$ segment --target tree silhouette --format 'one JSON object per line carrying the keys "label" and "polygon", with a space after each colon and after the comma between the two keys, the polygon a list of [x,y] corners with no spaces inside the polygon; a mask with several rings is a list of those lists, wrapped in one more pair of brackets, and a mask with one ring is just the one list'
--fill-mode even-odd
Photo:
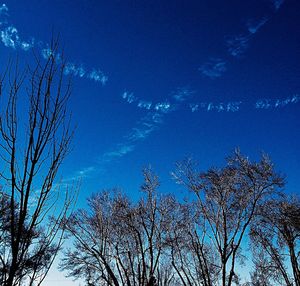
{"label": "tree silhouette", "polygon": [[[204,172],[199,172],[192,161],[188,160],[178,164],[177,169],[173,174],[178,183],[182,184],[192,192],[192,196],[186,200],[181,200],[173,196],[159,196],[156,190],[159,185],[158,178],[148,170],[144,170],[143,196],[135,203],[119,191],[114,193],[110,191],[95,194],[88,199],[88,208],[74,212],[67,224],[67,231],[75,244],[66,252],[62,264],[62,269],[68,271],[68,275],[77,278],[85,278],[87,285],[167,286],[176,285],[188,286],[241,285],[237,264],[241,266],[245,254],[251,253],[242,249],[242,241],[251,233],[254,238],[254,229],[259,233],[255,236],[256,248],[254,270],[251,274],[252,281],[244,285],[277,285],[285,281],[279,277],[274,280],[274,275],[279,273],[279,268],[275,271],[270,265],[270,258],[260,239],[269,238],[272,244],[274,236],[262,229],[268,219],[268,227],[280,230],[292,263],[296,264],[291,268],[297,273],[299,257],[297,255],[295,239],[299,237],[299,205],[286,202],[271,206],[270,202],[276,198],[284,184],[283,177],[276,173],[270,159],[264,154],[258,162],[252,162],[237,150],[228,158],[225,166],[221,168],[212,168]],[[268,209],[273,209],[268,217]],[[272,263],[276,268],[280,264]]]}
{"label": "tree silhouette", "polygon": [[[300,202],[298,197],[288,197],[282,194],[279,198],[273,198],[265,203],[259,210],[257,218],[251,228],[251,235],[254,251],[263,253],[264,257],[264,263],[257,258],[260,256],[254,255],[254,262],[256,266],[254,274],[264,271],[269,273],[270,280],[288,286],[293,285],[300,286],[300,256],[299,252],[300,234]],[[293,270],[291,274],[289,270]]]}
{"label": "tree silhouette", "polygon": [[[22,72],[17,60],[15,66],[10,62],[0,81],[1,107],[3,108],[0,118],[0,145],[1,165],[0,178],[2,187],[0,195],[1,206],[0,275],[0,284],[5,286],[22,285],[40,285],[48,271],[60,247],[62,240],[62,230],[61,226],[71,205],[73,195],[71,190],[61,190],[55,181],[60,165],[67,154],[72,136],[69,126],[70,119],[66,107],[67,102],[70,95],[70,82],[65,83],[63,79],[64,67],[64,62],[56,57],[58,46],[58,41],[52,41],[51,48],[52,52],[45,62],[35,57],[35,65],[33,69],[26,67]],[[28,100],[23,100],[27,93]],[[60,211],[57,204],[61,205]],[[23,110],[28,107],[28,111]]]}
{"label": "tree silhouette", "polygon": [[[229,286],[239,279],[236,270],[237,259],[241,256],[241,246],[242,240],[246,235],[251,222],[254,218],[260,205],[264,203],[267,199],[271,197],[275,189],[283,186],[283,178],[274,172],[273,165],[268,157],[263,155],[259,162],[252,162],[241,154],[237,149],[234,154],[227,158],[227,165],[222,168],[214,168],[210,169],[206,172],[199,172],[194,164],[190,159],[178,164],[177,170],[173,174],[178,183],[182,184],[188,188],[196,196],[199,215],[199,219],[196,223],[200,229],[195,234],[191,236],[192,244],[196,243],[195,253],[199,258],[199,268],[204,280],[204,285],[214,285],[215,274],[218,267],[220,270],[220,277],[221,285],[225,286]],[[214,271],[208,271],[212,264],[208,254],[207,249],[214,249],[218,255],[217,259],[214,259]]]}
{"label": "tree silhouette", "polygon": [[89,210],[79,210],[73,214],[67,224],[67,231],[74,240],[74,247],[68,250],[62,262],[62,269],[67,270],[69,275],[78,278],[82,278],[92,285],[119,285],[154,286],[159,285],[166,286],[175,285],[174,274],[171,270],[171,266],[166,256],[167,246],[167,233],[170,223],[167,213],[172,211],[174,200],[170,197],[159,198],[156,191],[159,184],[156,176],[148,170],[144,170],[145,182],[141,188],[145,195],[135,204],[120,192],[104,192],[95,194],[88,199]]}

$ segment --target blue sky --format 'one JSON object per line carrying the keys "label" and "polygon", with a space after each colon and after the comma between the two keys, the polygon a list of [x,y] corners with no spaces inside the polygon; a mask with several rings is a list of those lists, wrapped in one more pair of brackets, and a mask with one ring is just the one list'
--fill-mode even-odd
{"label": "blue sky", "polygon": [[40,1],[12,1],[0,4],[0,61],[2,66],[9,55],[16,53],[22,58],[30,57],[33,48],[42,56],[47,54],[52,31],[59,33],[68,63],[66,73],[73,76],[73,92],[70,102],[74,122],[77,126],[72,152],[62,167],[61,172],[66,184],[79,177],[83,178],[79,204],[84,206],[84,199],[91,193],[101,189],[116,186],[123,187],[131,196],[136,197],[141,180],[141,168],[150,164],[161,177],[163,192],[173,192],[177,190],[168,173],[174,169],[174,162],[191,155],[199,161],[201,169],[222,164],[225,156],[238,146],[244,154],[256,160],[262,150],[270,154],[278,169],[287,176],[287,191],[297,192],[300,173],[300,33],[300,2],[295,0],[195,1],[178,0],[174,1],[124,1],[117,0],[101,1]]}
{"label": "blue sky", "polygon": [[141,167],[151,164],[162,177],[162,190],[168,192],[176,189],[169,178],[169,173],[174,167],[174,162],[190,155],[199,160],[202,169],[222,163],[225,156],[237,146],[247,155],[257,159],[261,150],[269,153],[280,171],[287,175],[287,190],[297,192],[297,180],[300,174],[299,154],[300,130],[299,125],[300,87],[300,48],[300,2],[295,0],[224,1],[114,1],[11,1],[0,4],[1,33],[0,60],[5,63],[6,57],[16,52],[21,57],[29,57],[33,48],[42,56],[47,54],[52,31],[59,34],[68,61],[67,74],[73,75],[74,89],[70,104],[74,122],[77,126],[72,152],[61,169],[65,182],[83,176],[81,202],[89,193],[105,188],[121,186],[134,197],[141,182]]}

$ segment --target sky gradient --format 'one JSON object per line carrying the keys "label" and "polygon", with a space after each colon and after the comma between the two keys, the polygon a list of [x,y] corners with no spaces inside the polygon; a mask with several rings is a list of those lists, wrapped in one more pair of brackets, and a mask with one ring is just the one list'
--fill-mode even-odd
{"label": "sky gradient", "polygon": [[33,48],[42,57],[47,56],[52,32],[59,33],[67,62],[66,75],[73,75],[73,92],[70,101],[70,109],[73,114],[73,122],[77,125],[72,152],[63,165],[61,171],[64,183],[69,183],[79,178],[83,178],[78,204],[83,207],[85,199],[92,192],[120,185],[132,197],[138,196],[138,189],[141,183],[141,168],[150,164],[161,177],[161,192],[181,192],[169,177],[175,162],[191,155],[200,162],[200,169],[221,165],[225,158],[236,146],[250,158],[258,159],[261,151],[268,153],[276,164],[277,169],[287,176],[286,191],[299,193],[300,159],[300,2],[296,0],[194,1],[145,1],[112,0],[108,1],[45,1],[11,1],[0,4],[0,64],[4,64],[8,57],[16,53],[22,58],[31,57]]}

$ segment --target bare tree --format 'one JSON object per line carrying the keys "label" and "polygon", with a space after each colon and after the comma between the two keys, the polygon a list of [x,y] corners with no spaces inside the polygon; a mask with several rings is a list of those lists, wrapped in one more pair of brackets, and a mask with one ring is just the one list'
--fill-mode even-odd
{"label": "bare tree", "polygon": [[81,277],[86,280],[87,285],[101,284],[102,285],[153,286],[157,285],[162,286],[174,285],[175,279],[171,264],[166,260],[167,242],[167,231],[170,223],[168,214],[172,209],[174,201],[172,197],[159,198],[155,191],[159,184],[156,176],[148,170],[144,170],[145,182],[141,190],[146,194],[135,205],[122,194],[114,194],[106,192],[94,195],[88,201],[90,210],[80,210],[73,214],[67,225],[67,229],[74,241],[74,247],[67,252],[62,264],[62,269],[67,270],[69,275],[77,278]]}
{"label": "bare tree", "polygon": [[[66,108],[66,104],[70,94],[70,83],[63,80],[64,62],[56,57],[58,45],[56,41],[51,44],[52,51],[46,61],[42,61],[35,57],[36,63],[34,69],[27,67],[21,72],[17,60],[15,66],[10,63],[5,73],[0,79],[0,91],[2,112],[0,116],[0,148],[1,164],[0,177],[2,188],[0,195],[1,206],[0,277],[0,284],[5,286],[22,285],[40,285],[48,271],[60,247],[62,240],[62,230],[61,225],[65,218],[72,201],[72,195],[70,190],[60,190],[55,182],[60,165],[67,154],[72,136],[69,126],[69,118]],[[27,94],[28,99],[24,100]]]}
{"label": "bare tree", "polygon": [[283,281],[282,281],[281,277],[278,276],[278,270],[276,266],[277,265],[272,264],[272,261],[266,257],[264,252],[262,252],[260,248],[253,247],[253,253],[255,258],[253,262],[254,262],[254,271],[250,274],[251,278],[251,282],[249,282],[245,285],[250,286],[271,286],[275,284],[276,285],[283,285]]}
{"label": "bare tree", "polygon": [[[300,273],[299,269],[300,259],[299,251],[300,229],[300,202],[298,197],[288,198],[282,195],[282,196],[266,202],[259,210],[259,215],[251,227],[251,238],[255,250],[263,253],[265,258],[264,263],[257,259],[258,255],[254,255],[254,262],[256,266],[256,273],[258,269],[264,269],[270,273],[270,279],[283,285],[289,286],[293,285],[300,286]],[[288,271],[292,269],[292,273]]]}
{"label": "bare tree", "polygon": [[173,221],[174,225],[169,233],[171,258],[172,264],[177,275],[183,285],[194,286],[200,286],[217,285],[220,269],[218,265],[218,258],[215,249],[211,247],[211,246],[206,239],[206,230],[205,221],[199,211],[196,203],[188,203],[186,202],[182,204],[177,204],[178,208],[174,214]]}
{"label": "bare tree", "polygon": [[[241,245],[243,237],[247,234],[248,227],[253,219],[258,208],[274,191],[274,188],[283,186],[283,179],[274,172],[272,164],[267,156],[263,156],[259,162],[253,163],[236,151],[233,155],[227,159],[227,165],[223,168],[219,169],[215,168],[211,169],[206,172],[199,172],[191,160],[178,164],[177,171],[173,174],[177,182],[185,186],[196,195],[201,221],[199,225],[202,225],[201,230],[192,238],[196,243],[195,254],[200,256],[199,261],[210,261],[207,257],[207,245],[209,245],[209,249],[215,249],[218,255],[216,262],[219,261],[220,276],[219,280],[223,286],[229,286],[239,279],[235,270],[238,258],[241,257]],[[206,274],[206,285],[214,285],[213,280],[209,271],[200,272]],[[192,282],[185,285],[194,285]]]}
{"label": "bare tree", "polygon": [[[227,286],[241,284],[235,267],[244,258],[241,246],[243,238],[248,235],[251,222],[258,220],[262,208],[283,184],[283,178],[276,174],[268,157],[263,156],[259,162],[251,162],[237,151],[227,159],[227,165],[221,169],[211,169],[206,172],[198,172],[190,160],[180,164],[174,175],[178,182],[188,187],[197,197],[195,201],[181,203],[172,196],[161,197],[155,192],[159,185],[157,177],[148,171],[144,171],[145,184],[141,188],[146,195],[135,204],[121,194],[113,195],[107,192],[92,196],[89,200],[89,210],[80,210],[73,215],[67,226],[68,232],[74,240],[74,247],[67,252],[61,268],[67,270],[69,275],[78,278],[85,278],[88,284],[140,286],[160,285],[209,286],[220,285]],[[256,269],[252,274],[252,285],[261,285],[270,286],[274,281],[271,268],[266,268],[269,262],[267,257],[261,252]],[[294,224],[297,225],[298,221],[294,219]],[[292,211],[295,219],[296,211]]]}

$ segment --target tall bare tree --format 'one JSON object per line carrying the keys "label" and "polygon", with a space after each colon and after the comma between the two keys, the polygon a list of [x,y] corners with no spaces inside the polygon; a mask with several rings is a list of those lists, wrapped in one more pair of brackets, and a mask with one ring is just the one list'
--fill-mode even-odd
{"label": "tall bare tree", "polygon": [[1,208],[0,237],[0,284],[5,286],[22,285],[40,285],[48,271],[61,244],[62,238],[61,224],[64,220],[72,201],[72,195],[70,190],[61,190],[55,183],[59,168],[68,152],[72,134],[69,125],[70,119],[66,107],[67,102],[70,95],[70,82],[64,82],[64,62],[56,56],[58,47],[57,41],[53,41],[51,47],[52,51],[46,61],[40,60],[35,56],[35,65],[33,69],[29,67],[21,70],[17,60],[15,65],[10,63],[6,71],[0,79],[1,106],[2,110],[0,117],[0,150],[1,162],[0,177],[2,188],[0,194]]}
{"label": "tall bare tree", "polygon": [[254,262],[256,266],[254,273],[261,271],[262,269],[266,272],[269,272],[270,280],[288,286],[294,285],[299,286],[300,284],[300,226],[300,202],[298,197],[289,198],[283,195],[278,198],[274,198],[271,200],[266,202],[259,210],[258,216],[251,228],[251,237],[255,251],[260,251],[265,257],[264,261],[258,260],[259,256],[254,255]]}
{"label": "tall bare tree", "polygon": [[[198,172],[190,160],[180,164],[174,175],[178,182],[189,188],[196,196],[196,200],[181,202],[171,196],[161,197],[155,192],[159,185],[157,177],[147,170],[144,173],[145,183],[142,188],[146,195],[135,204],[122,194],[100,193],[89,198],[89,209],[76,212],[68,222],[67,229],[74,242],[74,247],[67,252],[61,268],[67,270],[70,276],[86,279],[87,285],[92,285],[163,286],[176,285],[189,286],[240,285],[240,278],[236,270],[237,266],[244,257],[241,245],[243,238],[249,234],[250,225],[258,222],[263,208],[283,185],[283,178],[274,171],[272,163],[267,156],[263,156],[259,162],[251,162],[237,151],[227,159],[227,165],[220,169],[211,169],[206,172]],[[274,282],[272,268],[264,268],[270,262],[263,251],[257,256],[256,271],[252,273],[252,285],[272,286]],[[290,213],[283,212],[283,218],[293,217],[293,227],[298,226],[296,206]]]}
{"label": "tall bare tree", "polygon": [[[200,256],[199,261],[208,262],[206,246],[217,251],[219,264],[215,269],[220,268],[220,275],[219,280],[223,286],[229,286],[238,281],[238,276],[236,270],[237,259],[241,256],[241,245],[243,237],[245,236],[258,208],[274,191],[278,187],[283,186],[283,179],[275,173],[271,162],[267,156],[263,156],[259,162],[251,162],[237,150],[232,156],[227,159],[227,165],[223,168],[219,169],[215,168],[211,169],[206,172],[199,172],[191,160],[178,164],[177,171],[173,174],[178,183],[185,185],[191,191],[196,195],[198,207],[200,214],[202,229],[193,239],[196,243],[196,254]],[[206,271],[206,285],[215,285],[210,274],[216,272]],[[185,285],[194,285],[192,282]]]}
{"label": "tall bare tree", "polygon": [[74,248],[68,251],[61,267],[68,271],[70,276],[77,278],[85,278],[87,285],[111,285],[116,286],[120,285],[135,286],[168,286],[176,284],[174,274],[170,262],[166,259],[167,243],[167,233],[170,223],[168,213],[172,211],[174,202],[172,197],[159,198],[156,191],[159,184],[156,176],[148,170],[144,170],[145,182],[141,189],[146,195],[134,204],[130,200],[120,193],[113,196],[111,192],[96,194],[89,199],[89,210],[80,210],[73,214],[67,225],[67,229],[74,241]]}
{"label": "tall bare tree", "polygon": [[206,237],[206,233],[207,231],[204,218],[199,211],[197,204],[185,202],[186,203],[177,204],[177,210],[173,212],[173,226],[170,230],[169,234],[170,248],[170,258],[172,262],[172,265],[182,285],[189,286],[205,286],[216,285],[218,281],[220,271],[219,262],[216,250],[212,247]]}

